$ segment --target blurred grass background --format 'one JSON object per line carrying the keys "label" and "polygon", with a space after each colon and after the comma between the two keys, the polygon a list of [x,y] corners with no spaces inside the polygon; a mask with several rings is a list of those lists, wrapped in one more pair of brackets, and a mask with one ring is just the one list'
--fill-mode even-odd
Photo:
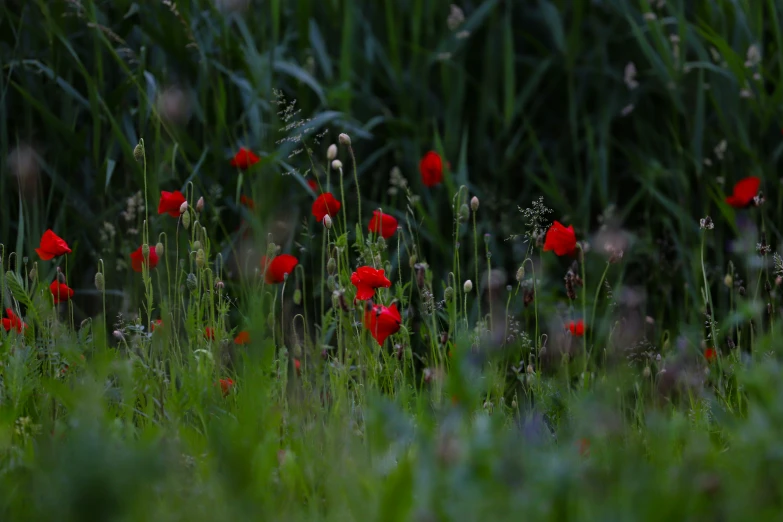
{"label": "blurred grass background", "polygon": [[[71,285],[78,291],[81,320],[100,305],[92,284],[99,257],[105,260],[111,311],[129,313],[140,298],[123,261],[141,242],[137,193],[143,185],[141,166],[133,160],[133,147],[143,136],[150,160],[150,194],[194,185],[212,201],[209,228],[235,244],[243,219],[259,234],[282,229],[289,246],[309,246],[309,241],[290,232],[311,199],[304,175],[308,167],[291,121],[305,120],[313,152],[321,157],[340,131],[349,133],[358,156],[365,222],[374,207],[402,215],[408,202],[402,193],[389,194],[391,170],[398,166],[427,214],[420,230],[430,266],[445,281],[453,253],[451,197],[462,184],[481,198],[480,234],[488,233],[493,265],[513,274],[523,258],[524,244],[508,238],[524,229],[518,209],[543,195],[555,218],[574,225],[580,238],[609,221],[632,235],[615,283],[646,288],[646,312],[663,328],[701,320],[698,219],[710,212],[717,223],[707,271],[721,279],[729,261],[724,249],[736,235],[754,236],[722,201],[738,178],[759,175],[767,202],[760,212],[769,242],[779,242],[783,203],[777,171],[783,146],[780,120],[783,97],[783,4],[774,0],[724,0],[464,1],[456,12],[446,0],[235,0],[147,1],[7,0],[0,7],[0,236],[8,251],[31,252],[45,228],[69,231]],[[779,461],[780,368],[773,362],[744,376],[755,405],[715,424],[706,406],[659,420],[625,409],[615,381],[606,381],[593,397],[547,396],[553,410],[594,413],[610,403],[626,416],[621,422],[572,419],[559,451],[551,443],[550,418],[483,421],[433,412],[422,399],[407,398],[394,405],[372,396],[373,408],[345,405],[328,415],[306,401],[284,413],[258,400],[277,389],[260,376],[229,416],[218,400],[182,398],[181,413],[198,409],[197,422],[180,424],[173,442],[162,425],[140,421],[156,404],[137,404],[136,432],[113,420],[118,413],[96,398],[107,376],[124,370],[106,362],[105,373],[73,389],[52,391],[73,407],[71,437],[55,450],[37,446],[33,455],[16,455],[22,445],[5,443],[2,511],[33,520],[240,519],[250,513],[281,519],[473,520],[513,512],[544,520],[620,518],[626,520],[745,518],[772,519],[779,513],[783,485],[774,472]],[[452,164],[444,188],[425,190],[418,177],[418,159],[433,148]],[[576,425],[604,440],[589,450],[603,459],[574,471]],[[262,165],[240,179],[227,162],[241,144],[261,154]],[[286,436],[289,457],[270,442],[284,425],[307,426]],[[4,421],[23,439],[34,429],[16,425],[21,404]],[[25,354],[17,354],[17,381],[23,397]],[[255,198],[255,214],[238,204],[239,192]],[[129,398],[146,383],[126,375]],[[721,443],[733,442],[731,454],[721,458]],[[295,99],[295,115],[279,113]],[[392,432],[394,441],[367,439]],[[612,436],[631,442],[618,449]]]}

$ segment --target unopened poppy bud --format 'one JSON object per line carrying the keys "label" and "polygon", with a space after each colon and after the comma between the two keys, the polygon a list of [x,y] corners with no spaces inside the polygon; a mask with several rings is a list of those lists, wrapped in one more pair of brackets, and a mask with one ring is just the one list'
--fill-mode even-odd
{"label": "unopened poppy bud", "polygon": [[475,212],[478,210],[479,206],[479,199],[475,196],[474,195],[471,199],[470,204],[471,209]]}
{"label": "unopened poppy bud", "polygon": [[189,273],[186,279],[186,285],[189,291],[194,291],[197,289],[198,285],[197,279],[194,273]]}
{"label": "unopened poppy bud", "polygon": [[450,301],[453,298],[454,292],[453,288],[449,286],[445,289],[444,293],[444,297],[446,301]]}
{"label": "unopened poppy bud", "polygon": [[334,170],[341,170],[343,166],[341,161],[338,159],[334,159],[336,160],[333,160],[331,165]]}
{"label": "unopened poppy bud", "polygon": [[777,286],[781,286],[779,285],[783,284],[783,276],[777,276],[775,280],[775,285]]}
{"label": "unopened poppy bud", "polygon": [[105,288],[105,282],[104,275],[100,272],[96,272],[94,280],[95,286],[98,291],[103,292]]}
{"label": "unopened poppy bud", "polygon": [[410,256],[409,261],[409,265],[410,267],[414,267],[416,265],[417,261],[417,256],[414,254]]}
{"label": "unopened poppy bud", "polygon": [[216,289],[221,290],[225,287],[224,282],[221,280],[217,280],[215,283],[215,285]]}
{"label": "unopened poppy bud", "polygon": [[122,340],[125,338],[120,330],[115,330],[113,333],[113,335],[116,339],[121,340]]}
{"label": "unopened poppy bud", "polygon": [[381,250],[385,250],[386,248],[386,240],[381,236],[379,236],[376,241],[376,246]]}
{"label": "unopened poppy bud", "polygon": [[143,144],[144,143],[140,142],[134,147],[133,153],[134,159],[138,162],[142,162],[144,158],[144,153],[145,153]]}
{"label": "unopened poppy bud", "polygon": [[148,244],[143,244],[142,247],[142,251],[143,259],[145,260],[149,260],[150,252],[150,248]]}
{"label": "unopened poppy bud", "polygon": [[193,242],[192,248],[195,252],[196,251],[202,248],[201,242],[197,240]]}
{"label": "unopened poppy bud", "polygon": [[327,271],[329,275],[333,275],[336,271],[336,260],[333,258],[329,258],[328,262],[327,263]]}
{"label": "unopened poppy bud", "polygon": [[334,277],[335,276],[331,275],[327,277],[327,287],[330,291],[334,291],[335,289],[335,282]]}
{"label": "unopened poppy bud", "polygon": [[204,198],[202,197],[200,197],[197,202],[196,207],[196,211],[200,213],[201,212],[204,210],[204,204],[205,206]]}
{"label": "unopened poppy bud", "polygon": [[199,249],[196,254],[196,256],[195,261],[198,268],[203,268],[205,265],[206,261],[205,257],[205,253],[203,249]]}
{"label": "unopened poppy bud", "polygon": [[37,265],[38,264],[34,265],[32,269],[30,270],[29,275],[30,280],[35,280],[37,276]]}
{"label": "unopened poppy bud", "polygon": [[179,210],[180,214],[184,214],[187,211],[188,207],[188,202],[186,201],[184,201],[180,206]]}
{"label": "unopened poppy bud", "polygon": [[485,233],[484,236],[484,243],[488,245],[490,241],[491,237],[492,236],[488,233]]}
{"label": "unopened poppy bud", "polygon": [[295,304],[300,305],[302,301],[302,293],[300,289],[296,289],[294,293],[293,299]]}
{"label": "unopened poppy bud", "polygon": [[515,276],[517,281],[521,282],[525,275],[525,270],[524,265],[521,265],[518,269]]}
{"label": "unopened poppy bud", "polygon": [[323,220],[323,224],[327,229],[331,229],[332,227],[332,220],[331,218],[328,214],[324,216]]}
{"label": "unopened poppy bud", "polygon": [[459,219],[462,221],[467,221],[469,217],[469,209],[467,204],[462,204],[459,211]]}
{"label": "unopened poppy bud", "polygon": [[186,212],[181,217],[183,226],[186,230],[189,229],[190,225],[190,214]]}
{"label": "unopened poppy bud", "polygon": [[351,139],[348,134],[342,133],[338,136],[339,143],[345,146],[351,146]]}
{"label": "unopened poppy bud", "polygon": [[57,279],[59,283],[66,284],[66,278],[64,273],[58,270],[57,275]]}
{"label": "unopened poppy bud", "polygon": [[23,259],[23,264],[26,265],[28,264],[29,260],[28,256],[24,256]]}
{"label": "unopened poppy bud", "polygon": [[158,242],[155,248],[155,252],[156,254],[159,258],[163,256],[164,252],[164,246],[162,242]]}
{"label": "unopened poppy bud", "polygon": [[466,294],[471,292],[473,288],[473,284],[471,280],[466,280],[463,285],[463,290]]}
{"label": "unopened poppy bud", "polygon": [[331,161],[335,159],[337,155],[337,146],[334,144],[332,144],[328,147],[327,152],[327,158],[330,162]]}

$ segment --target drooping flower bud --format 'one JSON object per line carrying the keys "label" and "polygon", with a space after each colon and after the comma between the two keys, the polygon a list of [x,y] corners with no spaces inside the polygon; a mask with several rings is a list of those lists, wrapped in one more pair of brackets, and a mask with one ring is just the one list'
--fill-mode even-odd
{"label": "drooping flower bud", "polygon": [[293,298],[294,302],[297,306],[301,304],[302,298],[302,294],[301,290],[297,288],[294,293],[294,294]]}
{"label": "drooping flower bud", "polygon": [[190,225],[190,214],[186,212],[181,216],[183,226],[186,230],[189,229]]}
{"label": "drooping flower bud", "polygon": [[473,196],[470,202],[470,206],[474,213],[478,210],[479,206],[479,199],[475,196]]}
{"label": "drooping flower bud", "polygon": [[164,252],[164,246],[162,242],[158,242],[155,248],[156,255],[160,258],[163,256]]}
{"label": "drooping flower bud", "polygon": [[525,276],[525,270],[524,265],[521,265],[518,269],[515,276],[517,281],[520,283]]}
{"label": "drooping flower bud", "polygon": [[337,155],[337,146],[334,144],[332,144],[328,147],[327,152],[327,158],[330,162],[331,161],[335,159]]}
{"label": "drooping flower bud", "polygon": [[134,148],[133,152],[134,158],[137,162],[142,162],[144,158],[145,153],[144,146],[142,141],[140,141]]}
{"label": "drooping flower bud", "polygon": [[95,274],[95,276],[94,281],[96,289],[101,292],[103,292],[105,288],[105,281],[104,276],[100,271]]}
{"label": "drooping flower bud", "polygon": [[192,291],[196,290],[198,286],[198,282],[196,277],[194,273],[189,273],[187,276],[186,281],[186,285],[188,289],[188,290]]}
{"label": "drooping flower bud", "polygon": [[201,242],[197,240],[193,242],[192,248],[195,252],[196,251],[202,248]]}
{"label": "drooping flower bud", "polygon": [[348,134],[342,133],[338,136],[338,137],[340,144],[341,144],[345,146],[351,146],[351,139]]}
{"label": "drooping flower bud", "polygon": [[186,201],[184,201],[180,206],[179,210],[180,214],[184,214],[187,211],[188,207],[188,202]]}
{"label": "drooping flower bud", "polygon": [[215,283],[215,285],[216,289],[221,290],[226,286],[222,280],[217,280]]}
{"label": "drooping flower bud", "polygon": [[332,168],[335,170],[341,170],[343,166],[341,161],[338,159],[336,159],[332,161]]}
{"label": "drooping flower bud", "polygon": [[204,198],[202,197],[200,197],[197,202],[196,207],[196,211],[200,213],[201,212],[204,210],[204,204],[205,206]]}
{"label": "drooping flower bud", "polygon": [[327,271],[329,275],[333,275],[336,271],[337,266],[336,265],[336,261],[334,258],[330,258],[327,263]]}
{"label": "drooping flower bud", "polygon": [[444,297],[446,301],[450,301],[453,298],[454,292],[453,288],[450,286],[445,289],[444,293]]}
{"label": "drooping flower bud", "polygon": [[467,221],[469,217],[469,209],[467,204],[462,204],[459,211],[459,219],[462,221]]}
{"label": "drooping flower bud", "polygon": [[332,227],[332,220],[331,218],[328,214],[324,216],[323,221],[324,226],[328,229],[331,229]]}
{"label": "drooping flower bud", "polygon": [[196,253],[196,256],[195,261],[198,268],[202,268],[205,266],[206,260],[205,253],[203,249],[199,249]]}
{"label": "drooping flower bud", "polygon": [[473,288],[473,284],[471,280],[466,280],[463,285],[463,290],[466,294],[471,292]]}

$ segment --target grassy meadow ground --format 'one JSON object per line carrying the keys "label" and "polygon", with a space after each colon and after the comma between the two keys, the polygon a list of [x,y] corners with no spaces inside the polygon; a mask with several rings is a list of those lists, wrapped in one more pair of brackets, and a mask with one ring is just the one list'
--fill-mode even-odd
{"label": "grassy meadow ground", "polygon": [[783,5],[773,0],[430,1],[426,0],[7,0],[0,5],[0,301],[0,520],[117,521],[332,520],[336,521],[611,520],[779,520],[783,511],[783,345],[780,157],[783,152]]}

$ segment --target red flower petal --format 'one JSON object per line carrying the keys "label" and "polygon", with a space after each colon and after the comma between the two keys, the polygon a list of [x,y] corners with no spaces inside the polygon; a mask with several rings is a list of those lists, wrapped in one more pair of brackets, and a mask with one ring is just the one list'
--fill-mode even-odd
{"label": "red flower petal", "polygon": [[230,162],[230,166],[242,169],[247,169],[259,162],[260,158],[249,149],[242,146],[239,150],[231,160]]}
{"label": "red flower petal", "polygon": [[244,194],[240,196],[240,203],[248,208],[248,209],[253,210],[255,209],[255,205],[253,199],[252,199]]}
{"label": "red flower petal", "polygon": [[205,338],[210,339],[208,340],[213,340],[215,339],[214,330],[210,327],[206,327],[204,332]]}
{"label": "red flower petal", "polygon": [[380,234],[384,239],[388,239],[394,235],[398,227],[398,221],[394,217],[377,210],[373,211],[373,216],[369,223],[368,228],[369,231],[376,234]]}
{"label": "red flower petal", "polygon": [[555,221],[551,227],[547,230],[543,251],[554,251],[556,255],[560,256],[569,255],[573,256],[576,251],[576,237],[572,225],[566,228],[560,223]]}
{"label": "red flower petal", "polygon": [[717,353],[714,348],[706,348],[704,351],[704,355],[706,359],[708,362],[712,361],[717,358]]}
{"label": "red flower petal", "polygon": [[17,333],[21,333],[26,326],[26,324],[17,316],[11,308],[7,308],[6,311],[8,318],[2,318],[2,324],[3,328],[7,331],[15,330]]}
{"label": "red flower petal", "polygon": [[[130,254],[131,264],[133,270],[137,272],[142,272],[145,261],[142,251],[141,245],[137,250]],[[155,248],[150,248],[149,255],[149,270],[154,269],[157,265],[159,261]]]}
{"label": "red flower petal", "polygon": [[371,299],[374,295],[375,289],[380,288],[389,288],[392,284],[386,277],[383,269],[377,270],[368,266],[363,266],[358,268],[351,276],[351,282],[357,289],[356,300],[363,300]]}
{"label": "red flower petal", "polygon": [[157,328],[159,328],[163,326],[163,322],[159,319],[160,320],[153,320],[150,325],[150,329],[153,333]]}
{"label": "red flower petal", "polygon": [[266,256],[262,258],[261,263],[262,269],[265,273],[265,280],[267,284],[278,284],[284,282],[287,274],[289,275],[293,273],[294,269],[298,265],[298,260],[294,256],[287,254],[282,254],[273,258],[268,264]]}
{"label": "red flower petal", "polygon": [[580,319],[576,322],[572,321],[569,324],[569,329],[570,333],[574,336],[579,337],[583,336],[585,331],[584,321]]}
{"label": "red flower petal", "polygon": [[234,344],[240,345],[244,345],[249,343],[250,341],[249,331],[240,331],[234,340]]}
{"label": "red flower petal", "polygon": [[183,194],[179,191],[169,192],[165,191],[161,191],[161,195],[158,208],[158,213],[161,214],[167,213],[172,217],[176,218],[180,216],[180,208],[186,200]]}
{"label": "red flower petal", "polygon": [[322,222],[325,216],[328,215],[333,218],[337,215],[341,208],[341,203],[330,193],[324,193],[317,197],[313,203],[311,211],[317,221]]}
{"label": "red flower petal", "polygon": [[232,379],[228,378],[226,379],[221,379],[219,380],[219,384],[221,388],[222,393],[224,397],[228,395],[231,389],[235,384],[235,383]]}
{"label": "red flower petal", "polygon": [[382,346],[387,338],[391,335],[399,331],[401,324],[401,317],[395,303],[388,307],[381,305],[376,305],[372,307],[365,312],[364,319],[365,326],[380,345]]}
{"label": "red flower petal", "polygon": [[307,181],[308,186],[312,189],[312,190],[317,192],[318,190],[318,183],[315,179],[311,178]]}
{"label": "red flower petal", "polygon": [[50,229],[43,234],[41,239],[39,248],[35,249],[36,252],[42,260],[51,260],[52,258],[71,253],[72,251],[66,242]]}
{"label": "red flower petal", "polygon": [[54,299],[54,304],[59,304],[63,302],[66,302],[74,296],[74,290],[70,288],[64,283],[60,283],[56,280],[50,284],[50,291]]}
{"label": "red flower petal", "polygon": [[733,188],[733,195],[726,197],[726,202],[733,207],[738,208],[747,208],[753,201],[753,200],[758,194],[761,181],[758,177],[751,176],[743,179],[736,183]]}
{"label": "red flower petal", "polygon": [[419,168],[423,184],[428,187],[432,187],[440,183],[443,178],[443,163],[440,155],[433,151],[428,151],[420,161]]}

